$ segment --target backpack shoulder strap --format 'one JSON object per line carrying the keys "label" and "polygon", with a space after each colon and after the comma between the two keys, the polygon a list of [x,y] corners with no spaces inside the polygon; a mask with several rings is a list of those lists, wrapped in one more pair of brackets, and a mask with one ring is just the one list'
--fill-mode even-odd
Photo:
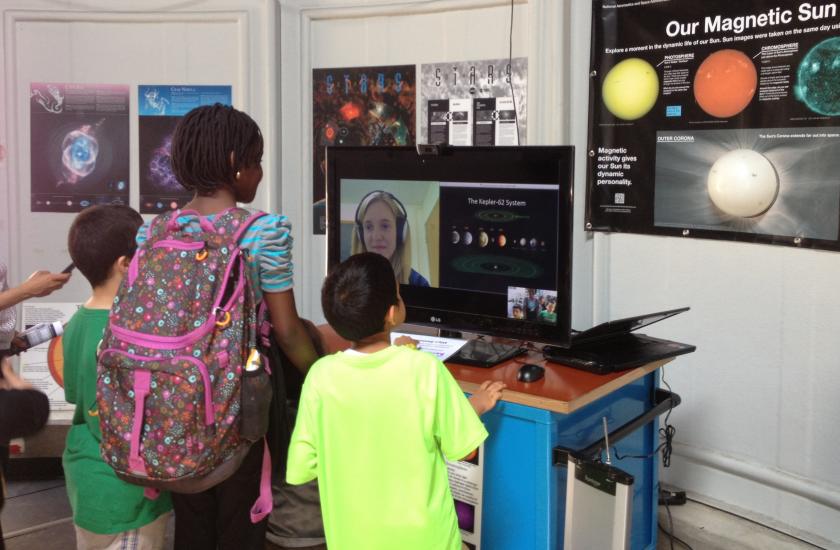
{"label": "backpack shoulder strap", "polygon": [[152,242],[164,237],[168,232],[168,225],[173,219],[177,219],[178,212],[180,211],[174,210],[159,214],[150,221],[146,229],[146,242]]}
{"label": "backpack shoulder strap", "polygon": [[227,233],[232,237],[229,239],[239,245],[247,229],[257,220],[267,215],[267,213],[260,211],[251,212],[243,208],[236,207],[225,210],[216,217],[215,225],[218,231],[223,227],[222,233]]}

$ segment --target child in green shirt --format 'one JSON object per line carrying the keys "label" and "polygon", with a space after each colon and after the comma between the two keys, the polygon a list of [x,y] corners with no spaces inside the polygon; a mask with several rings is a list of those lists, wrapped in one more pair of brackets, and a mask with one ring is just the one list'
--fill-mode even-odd
{"label": "child in green shirt", "polygon": [[155,500],[146,499],[143,487],[129,484],[117,478],[110,466],[101,457],[99,448],[101,437],[96,401],[97,349],[108,321],[109,311],[136,247],[134,238],[143,221],[139,214],[128,206],[107,205],[88,208],[77,216],[70,228],[68,246],[72,260],[91,285],[93,294],[69,321],[63,336],[65,399],[76,406],[63,457],[63,463],[69,500],[72,508],[78,549],[107,549],[114,548],[163,549],[165,531],[172,507],[169,494],[163,493]]}
{"label": "child in green shirt", "polygon": [[351,349],[321,359],[313,365],[304,382],[295,428],[290,445],[286,477],[289,484],[301,484],[317,478],[327,544],[329,550],[430,550],[461,550],[461,539],[444,459],[457,460],[470,456],[488,435],[478,415],[491,409],[500,397],[505,384],[485,382],[469,401],[444,365],[432,355],[403,346],[390,345],[390,331],[405,320],[405,310],[390,261],[373,252],[353,255],[329,274],[322,287],[322,305],[326,318],[339,335],[353,343]]}

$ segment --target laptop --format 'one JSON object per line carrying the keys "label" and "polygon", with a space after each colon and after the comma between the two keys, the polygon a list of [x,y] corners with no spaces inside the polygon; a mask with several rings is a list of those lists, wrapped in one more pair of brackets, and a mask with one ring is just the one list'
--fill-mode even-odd
{"label": "laptop", "polygon": [[636,330],[689,310],[689,306],[675,309],[641,315],[602,323],[585,331],[574,331],[571,336],[571,345],[567,348],[547,345],[543,349],[544,356],[549,361],[598,374],[606,374],[631,369],[658,360],[689,353],[696,351],[696,346],[652,337],[641,334],[632,334]]}

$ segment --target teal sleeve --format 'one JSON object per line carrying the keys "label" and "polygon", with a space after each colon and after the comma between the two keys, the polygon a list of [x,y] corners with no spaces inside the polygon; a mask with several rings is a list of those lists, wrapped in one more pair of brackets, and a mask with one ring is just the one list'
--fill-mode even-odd
{"label": "teal sleeve", "polygon": [[262,292],[272,293],[290,290],[293,286],[292,239],[290,222],[285,216],[270,214],[257,220],[245,233],[240,244],[252,252],[252,261],[257,263],[251,268],[256,268],[259,274],[260,288]]}
{"label": "teal sleeve", "polygon": [[462,459],[478,447],[488,437],[488,432],[462,390],[442,362],[437,361],[437,387],[435,413],[435,431],[442,451],[445,457],[451,461]]}
{"label": "teal sleeve", "polygon": [[150,221],[145,221],[139,229],[136,235],[135,240],[138,246],[141,246],[147,239],[147,233]]}
{"label": "teal sleeve", "polygon": [[316,418],[318,396],[309,383],[312,377],[308,376],[301,393],[295,426],[289,446],[286,475],[286,480],[289,484],[298,485],[305,483],[317,478],[318,454],[317,435],[315,431],[319,425]]}

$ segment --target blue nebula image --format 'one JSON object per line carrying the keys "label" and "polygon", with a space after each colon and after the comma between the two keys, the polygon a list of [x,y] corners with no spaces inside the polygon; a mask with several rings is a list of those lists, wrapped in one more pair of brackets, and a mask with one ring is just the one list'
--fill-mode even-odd
{"label": "blue nebula image", "polygon": [[65,136],[62,142],[62,170],[69,183],[74,183],[87,176],[95,170],[99,149],[99,144],[96,138],[90,134],[90,126],[86,125],[70,132]]}
{"label": "blue nebula image", "polygon": [[121,180],[117,182],[116,186],[117,190],[122,191],[124,191],[126,188],[126,183],[123,181]]}
{"label": "blue nebula image", "polygon": [[801,101],[812,111],[821,115],[834,116],[840,115],[840,37],[834,37],[825,40],[814,46],[805,56],[800,63],[797,72],[797,82],[794,88],[795,96]]}
{"label": "blue nebula image", "polygon": [[149,163],[149,175],[156,185],[164,189],[175,191],[185,191],[172,171],[171,162],[171,146],[172,136],[170,135],[165,137],[162,144],[153,151]]}

